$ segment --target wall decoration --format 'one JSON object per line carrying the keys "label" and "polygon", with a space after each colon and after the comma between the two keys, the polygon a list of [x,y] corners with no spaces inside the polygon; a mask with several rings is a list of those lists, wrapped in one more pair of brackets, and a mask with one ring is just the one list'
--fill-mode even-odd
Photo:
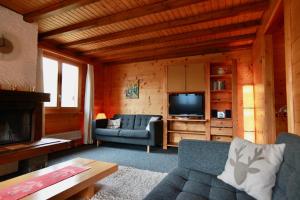
{"label": "wall decoration", "polygon": [[14,47],[12,41],[11,41],[2,35],[0,38],[0,53],[5,54],[9,54],[13,51]]}
{"label": "wall decoration", "polygon": [[139,97],[139,80],[130,80],[132,81],[128,81],[126,88],[125,93],[127,99],[138,99]]}

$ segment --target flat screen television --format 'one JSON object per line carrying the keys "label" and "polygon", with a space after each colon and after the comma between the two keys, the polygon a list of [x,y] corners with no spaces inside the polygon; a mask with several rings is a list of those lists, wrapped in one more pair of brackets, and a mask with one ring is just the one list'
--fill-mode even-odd
{"label": "flat screen television", "polygon": [[205,102],[204,93],[182,93],[180,94],[170,94],[169,97],[169,115],[176,116],[184,116],[188,117],[191,116],[200,117],[204,117],[205,113]]}

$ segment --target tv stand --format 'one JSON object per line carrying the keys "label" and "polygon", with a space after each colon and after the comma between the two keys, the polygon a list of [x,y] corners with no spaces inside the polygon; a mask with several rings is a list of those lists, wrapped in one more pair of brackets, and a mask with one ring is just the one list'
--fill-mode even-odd
{"label": "tv stand", "polygon": [[180,119],[184,120],[195,119],[203,119],[203,117],[201,116],[173,116],[174,119]]}
{"label": "tv stand", "polygon": [[167,146],[170,147],[178,147],[179,140],[186,139],[208,140],[207,139],[207,124],[208,120],[204,119],[200,119],[180,118],[174,117],[172,118],[168,118],[167,121],[167,133],[168,137]]}

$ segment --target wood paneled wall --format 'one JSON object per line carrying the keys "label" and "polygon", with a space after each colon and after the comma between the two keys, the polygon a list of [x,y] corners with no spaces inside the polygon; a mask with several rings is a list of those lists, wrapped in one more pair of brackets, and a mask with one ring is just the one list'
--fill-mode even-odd
{"label": "wood paneled wall", "polygon": [[285,32],[285,40],[286,62],[287,84],[288,120],[288,128],[289,132],[292,132],[300,135],[300,50],[299,52],[300,46],[300,19],[299,21],[300,14],[299,10],[300,10],[300,0],[284,0],[284,10]]}
{"label": "wood paneled wall", "polygon": [[274,58],[273,54],[278,52],[273,52],[273,38],[272,33],[268,32],[275,19],[282,1],[272,0],[269,8],[266,12],[264,16],[263,23],[258,32],[256,40],[253,47],[253,68],[255,96],[255,105],[256,111],[255,115],[256,129],[256,143],[274,143],[276,138],[276,120],[275,115],[276,111],[275,109],[274,70],[274,61],[278,62]]}
{"label": "wood paneled wall", "polygon": [[[298,19],[300,16],[300,1],[296,0],[272,0],[269,9],[266,11],[262,26],[259,30],[253,50],[253,66],[254,72],[255,94],[257,143],[273,143],[279,131],[286,129],[286,124],[285,119],[279,122],[275,117],[275,113],[282,105],[287,104],[288,114],[288,131],[300,135],[300,56],[299,52],[300,44],[300,22]],[[284,20],[278,20],[278,13],[284,14]],[[274,31],[274,21],[277,21],[279,26]],[[283,29],[280,23],[285,23]],[[270,27],[273,29],[269,32]]]}
{"label": "wood paneled wall", "polygon": [[[164,73],[164,64],[159,62],[153,61],[155,62],[136,63],[124,65],[116,66],[108,66],[104,68],[104,92],[103,107],[106,114],[110,117],[117,113],[140,114],[163,114],[163,83],[165,74]],[[139,80],[140,87],[139,98],[137,99],[125,99],[125,92],[128,82],[133,80]]]}
{"label": "wood paneled wall", "polygon": [[286,116],[282,114],[278,114],[278,111],[283,107],[287,105],[286,90],[286,81],[285,58],[285,51],[284,34],[284,30],[283,17],[282,15],[282,19],[278,24],[277,23],[272,35],[273,45],[273,52],[274,74],[274,83],[275,93],[274,91],[275,96],[276,126],[276,134],[277,136],[280,132],[284,132],[288,131],[287,122],[287,118]]}
{"label": "wood paneled wall", "polygon": [[[103,90],[96,88],[95,110],[100,110],[106,113],[109,118],[116,113],[143,114],[159,114],[163,115],[164,108],[163,99],[166,92],[166,88],[164,88],[165,74],[165,68],[169,65],[179,65],[213,62],[223,62],[232,59],[237,59],[237,73],[238,79],[237,83],[238,93],[238,125],[237,130],[239,136],[243,138],[243,112],[242,108],[243,104],[242,100],[242,86],[248,84],[253,84],[253,76],[251,50],[246,50],[238,52],[213,54],[200,56],[187,57],[172,59],[160,60],[109,66],[103,66],[103,74],[101,69],[94,69],[99,71],[99,73],[95,73],[95,80],[102,80],[103,84],[99,83]],[[136,79],[140,80],[140,99],[125,99],[125,90],[127,82]]]}

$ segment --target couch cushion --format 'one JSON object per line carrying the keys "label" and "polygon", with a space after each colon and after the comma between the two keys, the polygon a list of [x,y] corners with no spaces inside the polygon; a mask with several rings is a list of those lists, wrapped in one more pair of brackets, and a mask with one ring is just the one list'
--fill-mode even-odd
{"label": "couch cushion", "polygon": [[149,138],[149,132],[145,130],[131,130],[121,129],[119,135],[121,137],[137,138]]}
{"label": "couch cushion", "polygon": [[290,134],[285,133],[280,135],[275,143],[287,143],[286,148],[284,154],[283,162],[278,173],[277,174],[275,187],[273,189],[273,198],[271,198],[275,200],[290,199],[296,199],[293,197],[299,197],[300,195],[300,141],[300,137],[296,135]]}
{"label": "couch cushion", "polygon": [[134,129],[137,130],[146,130],[146,128],[148,124],[151,117],[159,117],[160,120],[161,118],[161,116],[157,115],[136,115],[134,125]]}
{"label": "couch cushion", "polygon": [[121,118],[121,129],[133,129],[134,127],[135,115],[125,115],[117,114],[119,115],[115,115],[114,118],[115,119]]}
{"label": "couch cushion", "polygon": [[96,135],[111,136],[118,136],[120,131],[120,129],[113,129],[101,128],[97,128],[96,130],[95,128],[95,133]]}
{"label": "couch cushion", "polygon": [[177,168],[167,175],[147,196],[144,200],[196,200],[209,200],[207,199],[216,200],[230,200],[234,199],[239,200],[255,200],[244,192],[237,190],[231,186],[216,178],[216,176],[197,171],[181,168]]}

